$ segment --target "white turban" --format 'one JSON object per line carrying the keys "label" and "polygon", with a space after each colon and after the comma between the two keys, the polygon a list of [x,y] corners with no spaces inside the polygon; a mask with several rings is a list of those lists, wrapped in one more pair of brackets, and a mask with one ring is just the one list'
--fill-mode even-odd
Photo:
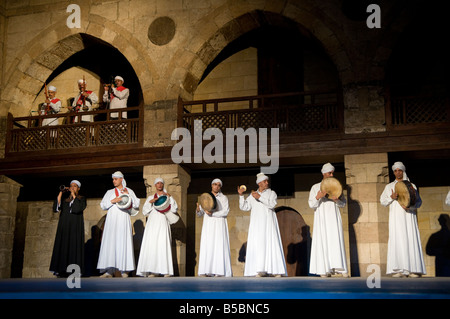
{"label": "white turban", "polygon": [[395,162],[392,167],[392,170],[395,171],[397,169],[399,169],[403,171],[404,173],[406,169],[403,163],[401,162]]}
{"label": "white turban", "polygon": [[223,184],[221,180],[217,178],[215,179],[211,182],[211,185],[215,183],[219,183],[222,187]]}
{"label": "white turban", "polygon": [[397,169],[399,169],[403,171],[403,180],[408,180],[409,182],[409,179],[406,173],[406,169],[404,164],[401,162],[395,162],[392,167],[392,170],[395,171]]}
{"label": "white turban", "polygon": [[124,82],[124,80],[121,76],[117,76],[116,75],[115,80],[122,80],[120,81]]}
{"label": "white turban", "polygon": [[258,184],[263,181],[266,180],[268,180],[268,175],[267,177],[264,173],[260,173],[256,175],[258,176],[257,177],[256,184]]}
{"label": "white turban", "polygon": [[325,163],[327,164],[324,164],[321,170],[321,173],[324,174],[330,172],[335,171],[335,167],[330,163]]}
{"label": "white turban", "polygon": [[78,81],[78,85],[79,84],[87,83],[88,82],[82,79],[79,79]]}
{"label": "white turban", "polygon": [[51,91],[56,92],[57,90],[55,86],[49,86],[48,89],[48,91]]}
{"label": "white turban", "polygon": [[113,179],[114,177],[117,178],[122,178],[122,186],[125,187],[126,187],[126,182],[123,174],[121,173],[123,172],[117,171],[112,174]]}
{"label": "white turban", "polygon": [[72,185],[70,184],[75,183],[80,189],[81,187],[81,183],[77,180],[72,180],[69,185]]}
{"label": "white turban", "polygon": [[154,184],[155,186],[158,182],[162,182],[160,183],[164,184],[164,180],[160,177],[159,177],[155,179]]}

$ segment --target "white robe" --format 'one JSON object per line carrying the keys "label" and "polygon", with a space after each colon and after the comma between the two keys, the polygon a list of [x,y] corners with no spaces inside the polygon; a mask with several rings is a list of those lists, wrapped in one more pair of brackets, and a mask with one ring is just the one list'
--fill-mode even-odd
{"label": "white robe", "polygon": [[200,205],[200,211],[196,214],[200,217],[203,216],[203,223],[201,235],[198,274],[201,275],[217,275],[231,277],[232,275],[231,260],[227,216],[229,212],[229,207],[228,198],[220,192],[216,195],[217,203],[217,207],[211,216],[205,213]]}
{"label": "white robe", "polygon": [[250,194],[245,200],[243,195],[239,197],[240,209],[244,211],[251,211],[246,253],[246,258],[244,272],[244,276],[255,276],[259,273],[263,273],[287,276],[286,266],[281,238],[277,218],[274,209],[277,204],[277,196],[275,192],[270,189],[267,189],[261,193],[257,192],[262,196],[257,200]]}
{"label": "white robe", "polygon": [[446,197],[445,202],[446,205],[450,206],[450,191],[449,191]]}
{"label": "white robe", "polygon": [[310,208],[314,209],[314,220],[309,273],[314,274],[323,275],[335,272],[344,273],[348,273],[341,215],[339,208],[346,206],[346,200],[343,195],[338,199],[336,203],[332,200],[325,197],[318,200],[316,198],[317,194],[320,189],[321,182],[313,185],[310,191],[308,203]]}
{"label": "white robe", "polygon": [[[171,229],[165,213],[161,213],[155,209],[153,203],[149,203],[154,197],[154,195],[148,197],[143,207],[143,214],[148,217],[142,241],[136,274],[140,276],[146,276],[152,273],[172,276],[174,274],[173,267],[171,236]],[[170,211],[176,214],[178,207],[176,202],[171,195],[169,199],[171,207]]]}
{"label": "white robe", "polygon": [[[128,88],[124,88],[123,90],[118,90],[117,88],[113,88],[112,91],[113,96],[112,100],[111,97],[108,91],[105,91],[103,97],[103,101],[106,102],[110,102],[110,104],[109,108],[111,109],[115,109],[126,108],[127,106],[127,102],[130,92]],[[109,114],[112,118],[116,118],[119,117],[118,112],[117,112]],[[127,118],[127,112],[122,112],[122,118],[125,119]]]}
{"label": "white robe", "polygon": [[[129,213],[125,210],[120,209],[116,204],[110,203],[116,196],[115,188],[107,191],[102,200],[100,205],[103,210],[108,210],[104,226],[97,268],[102,272],[106,271],[110,268],[115,268],[122,272],[128,272],[135,270],[135,265],[133,243],[133,235],[131,221]],[[139,209],[140,201],[131,189],[127,187],[132,204],[132,208]]]}
{"label": "white robe", "polygon": [[[87,98],[86,96],[85,102],[85,106],[89,108],[86,111],[81,108],[78,111],[78,113],[87,112],[93,111],[93,104],[97,104],[99,100],[98,97],[95,92],[91,92]],[[81,117],[81,121],[84,122],[92,122],[94,121],[94,117],[91,113],[91,115],[82,115]],[[82,93],[80,92],[74,99],[72,105],[73,109],[77,106],[77,102],[79,99]],[[77,117],[75,117],[75,123],[78,123],[79,120],[77,115]]]}
{"label": "white robe", "polygon": [[[416,205],[405,211],[397,201],[391,198],[392,191],[395,190],[395,185],[398,181],[394,181],[386,186],[380,197],[380,201],[382,205],[389,208],[389,232],[387,262],[387,274],[400,273],[407,275],[410,273],[415,273],[426,274],[426,270],[423,256],[417,219],[417,208],[421,207],[422,201],[417,191],[417,198]],[[416,186],[413,184],[414,188],[417,190]]]}

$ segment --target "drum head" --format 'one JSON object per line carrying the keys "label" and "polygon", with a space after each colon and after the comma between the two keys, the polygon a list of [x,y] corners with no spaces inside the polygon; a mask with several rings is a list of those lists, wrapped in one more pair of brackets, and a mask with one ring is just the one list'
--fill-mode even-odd
{"label": "drum head", "polygon": [[398,200],[399,204],[407,208],[411,207],[410,206],[415,204],[415,190],[411,183],[408,181],[400,181],[395,184],[395,191],[398,195],[397,202]]}
{"label": "drum head", "polygon": [[165,195],[161,195],[154,203],[154,207],[159,211],[161,211],[167,209],[170,204],[169,197]]}
{"label": "drum head", "polygon": [[199,196],[198,201],[202,208],[207,211],[210,212],[215,209],[216,209],[217,205],[217,201],[215,197],[212,193],[208,192],[209,193],[204,193]]}
{"label": "drum head", "polygon": [[123,209],[128,209],[130,205],[130,198],[128,194],[122,194],[118,197],[121,198],[121,201],[117,203],[118,208]]}
{"label": "drum head", "polygon": [[340,182],[336,178],[332,177],[328,177],[323,180],[320,187],[321,191],[327,193],[330,197],[335,198],[339,198],[342,194],[342,186]]}

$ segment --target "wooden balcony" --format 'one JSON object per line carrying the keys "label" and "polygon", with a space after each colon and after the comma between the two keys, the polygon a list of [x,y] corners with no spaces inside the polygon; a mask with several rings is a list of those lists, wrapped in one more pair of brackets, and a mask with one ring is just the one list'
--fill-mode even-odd
{"label": "wooden balcony", "polygon": [[[130,147],[135,147],[142,146],[143,138],[142,130],[143,128],[143,113],[140,107],[128,107],[128,108],[112,110],[100,110],[80,113],[70,112],[51,115],[40,116],[14,117],[10,114],[8,115],[7,126],[7,132],[6,155],[19,154],[32,152],[53,151],[75,152],[82,148],[98,148],[115,146]],[[56,125],[48,125],[42,126],[43,119],[50,119],[64,124]],[[96,120],[92,122],[83,122],[86,116],[91,116]],[[112,119],[111,114],[118,118]]]}
{"label": "wooden balcony", "polygon": [[224,132],[228,128],[240,128],[244,129],[253,128],[279,128],[281,135],[294,133],[309,134],[316,134],[334,132],[343,132],[343,112],[342,99],[336,91],[318,91],[314,92],[302,92],[279,94],[238,97],[206,100],[186,101],[179,99],[178,106],[178,127],[184,127],[190,130],[194,130],[194,120],[202,120],[202,131],[208,128],[218,128]]}
{"label": "wooden balcony", "polygon": [[446,96],[418,96],[392,97],[388,96],[386,108],[386,121],[388,130],[417,130],[428,129],[432,126],[433,128],[448,127],[450,126],[450,97]]}

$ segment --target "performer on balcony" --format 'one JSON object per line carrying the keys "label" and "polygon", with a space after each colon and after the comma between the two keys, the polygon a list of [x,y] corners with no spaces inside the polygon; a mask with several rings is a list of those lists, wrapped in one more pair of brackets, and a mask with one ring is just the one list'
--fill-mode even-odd
{"label": "performer on balcony", "polygon": [[77,179],[70,182],[70,187],[61,190],[56,199],[53,208],[54,212],[60,212],[56,235],[49,270],[59,277],[67,277],[72,271],[67,272],[67,267],[72,264],[78,265],[82,274],[84,269],[84,246],[85,244],[83,211],[86,209],[86,197],[79,195],[81,184]]}
{"label": "performer on balcony", "polygon": [[104,274],[100,276],[104,278],[113,277],[116,270],[120,271],[123,278],[128,277],[128,273],[135,269],[135,264],[133,244],[133,234],[130,216],[127,210],[120,209],[116,204],[121,201],[120,194],[128,194],[130,198],[132,208],[139,209],[140,201],[136,196],[133,190],[127,187],[123,174],[119,170],[112,175],[114,188],[107,191],[100,204],[101,208],[108,211],[104,226],[100,251],[97,267]]}
{"label": "performer on balcony", "polygon": [[283,249],[277,218],[274,209],[277,204],[277,194],[269,188],[268,177],[263,173],[258,173],[256,183],[258,186],[258,191],[253,191],[245,200],[243,194],[244,190],[238,186],[239,202],[240,209],[244,211],[251,211],[246,253],[244,276],[250,276],[263,277],[272,275],[278,277],[287,276],[287,273]]}
{"label": "performer on balcony", "polygon": [[313,231],[309,273],[316,274],[322,277],[329,277],[333,274],[342,274],[343,277],[348,277],[348,272],[341,215],[339,208],[343,208],[346,204],[346,200],[343,194],[337,198],[330,198],[326,193],[321,191],[321,184],[326,178],[333,177],[335,167],[329,163],[325,163],[321,170],[323,178],[322,182],[313,185],[310,191],[308,203],[310,208],[314,209],[314,227]]}
{"label": "performer on balcony", "polygon": [[406,276],[413,277],[419,277],[426,273],[417,219],[417,209],[421,206],[422,202],[416,187],[413,183],[412,185],[416,191],[416,200],[415,204],[408,208],[401,205],[398,200],[398,195],[395,191],[395,185],[399,182],[405,180],[410,181],[405,172],[406,168],[402,162],[395,162],[392,167],[396,179],[391,183],[387,184],[383,192],[380,197],[380,201],[382,205],[389,208],[389,234],[387,260],[387,274],[392,274],[393,277],[401,278]]}
{"label": "performer on balcony", "polygon": [[[40,115],[45,115],[58,114],[61,109],[61,100],[55,97],[57,90],[55,86],[49,86],[48,89],[48,96],[45,101],[41,106],[40,113]],[[54,126],[58,125],[58,118],[45,118],[42,122],[42,126],[48,126],[46,125]]]}
{"label": "performer on balcony", "polygon": [[[124,80],[121,76],[116,76],[114,80],[115,85],[108,86],[104,86],[104,90],[103,101],[109,103],[109,109],[118,109],[127,107],[127,101],[130,93],[129,89],[123,86]],[[118,112],[114,112],[116,113],[111,113],[111,119],[118,119],[119,117]],[[127,112],[122,112],[122,118],[127,118]]]}
{"label": "performer on balcony", "polygon": [[215,196],[217,205],[216,209],[209,211],[205,210],[198,202],[196,212],[199,217],[203,216],[203,223],[200,244],[200,250],[198,272],[199,276],[219,276],[232,277],[230,248],[228,226],[226,219],[230,209],[229,208],[228,198],[221,192],[222,182],[220,179],[214,179],[211,184],[211,194]]}
{"label": "performer on balcony", "polygon": [[[75,98],[72,104],[72,111],[79,113],[80,112],[84,112],[93,111],[93,105],[99,102],[98,97],[93,91],[87,90],[87,83],[84,79],[80,79],[78,82],[79,94]],[[89,122],[93,122],[93,114],[89,115],[83,115],[81,118],[81,122],[87,123]],[[78,117],[76,117],[74,122],[78,122]]]}
{"label": "performer on balcony", "polygon": [[[169,195],[164,187],[164,180],[161,178],[156,178],[154,182],[156,193],[148,197],[143,207],[143,214],[148,217],[142,241],[136,275],[142,276],[155,277],[160,276],[169,277],[174,275],[173,267],[170,222],[166,214],[175,214],[178,208],[177,204],[173,197]],[[160,210],[154,205],[161,196],[166,196],[167,204],[165,208]]]}

